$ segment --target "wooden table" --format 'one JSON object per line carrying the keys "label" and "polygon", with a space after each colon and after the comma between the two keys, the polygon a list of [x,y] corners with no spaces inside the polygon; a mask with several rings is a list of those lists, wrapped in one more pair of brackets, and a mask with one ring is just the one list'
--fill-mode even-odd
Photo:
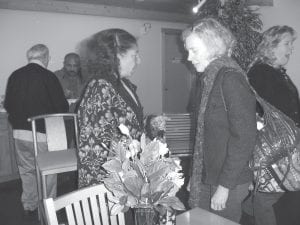
{"label": "wooden table", "polygon": [[176,225],[238,225],[238,223],[229,220],[225,218],[212,213],[206,210],[199,208],[195,208],[186,212],[176,216]]}

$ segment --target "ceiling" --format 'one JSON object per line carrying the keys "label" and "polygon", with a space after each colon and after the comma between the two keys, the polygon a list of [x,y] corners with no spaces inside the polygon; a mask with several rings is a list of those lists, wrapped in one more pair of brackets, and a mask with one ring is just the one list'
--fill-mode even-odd
{"label": "ceiling", "polygon": [[[86,15],[104,16],[122,18],[165,21],[190,23],[194,20],[196,15],[192,13],[192,7],[198,3],[198,0],[25,0],[0,0],[0,8],[19,10],[28,10],[52,12],[81,14]],[[272,6],[274,0],[246,0],[248,5]],[[212,1],[220,1],[218,0],[207,0],[207,2]],[[223,2],[228,0],[219,0]]]}
{"label": "ceiling", "polygon": [[[187,15],[192,15],[192,7],[198,3],[198,0],[57,0],[60,1],[71,2],[75,3],[96,4],[110,6],[120,7],[134,9],[138,9],[150,11],[163,12],[180,14]],[[252,5],[269,6],[273,5],[273,0],[246,0],[248,5]]]}
{"label": "ceiling", "polygon": [[191,8],[196,4],[197,4],[198,0],[58,0],[61,1],[67,1],[77,3],[83,3],[98,4],[103,5],[120,7],[138,9],[153,11],[158,11],[171,13],[188,14],[191,12]]}

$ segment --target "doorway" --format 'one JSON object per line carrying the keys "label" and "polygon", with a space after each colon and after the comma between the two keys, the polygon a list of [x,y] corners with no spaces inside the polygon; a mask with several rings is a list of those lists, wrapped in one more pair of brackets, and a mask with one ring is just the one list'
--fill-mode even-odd
{"label": "doorway", "polygon": [[164,113],[188,113],[187,107],[189,100],[190,92],[192,84],[192,75],[188,67],[186,58],[187,59],[181,38],[181,30],[173,29],[162,29],[162,61],[163,68],[162,85],[163,91],[162,89],[163,97],[162,101],[163,105],[162,108]]}

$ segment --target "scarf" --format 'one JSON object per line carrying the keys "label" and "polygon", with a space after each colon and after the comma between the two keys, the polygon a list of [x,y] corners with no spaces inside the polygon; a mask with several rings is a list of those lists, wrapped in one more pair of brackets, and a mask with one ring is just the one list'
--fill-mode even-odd
{"label": "scarf", "polygon": [[204,122],[205,124],[204,118],[207,105],[210,94],[219,71],[224,67],[233,68],[237,69],[238,71],[242,71],[238,64],[231,58],[226,56],[221,57],[216,59],[211,62],[205,70],[203,74],[203,80],[204,84],[201,96],[200,106],[198,108],[197,126],[195,140],[193,156],[192,169],[192,174],[190,180],[190,189],[189,204],[191,208],[198,207],[201,200],[199,197],[200,190],[200,186],[202,182],[203,166],[203,154],[204,132]]}

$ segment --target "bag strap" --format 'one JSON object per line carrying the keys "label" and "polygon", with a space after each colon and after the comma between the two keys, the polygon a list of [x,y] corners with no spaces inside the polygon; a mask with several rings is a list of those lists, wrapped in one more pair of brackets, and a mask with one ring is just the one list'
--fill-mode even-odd
{"label": "bag strap", "polygon": [[[228,109],[229,108],[227,108],[224,96],[223,88],[222,88],[224,80],[225,73],[226,74],[230,72],[236,72],[239,70],[229,67],[224,67],[220,69],[218,73],[221,74],[223,74],[221,78],[220,87],[221,96],[224,108],[227,113]],[[260,98],[253,88],[249,83],[247,79],[245,74],[244,74],[247,83],[250,88],[250,89],[254,94],[257,100],[257,97]]]}
{"label": "bag strap", "polygon": [[[259,176],[261,173],[263,169],[268,169],[280,187],[284,190],[286,190],[286,189],[283,184],[291,168],[292,158],[292,151],[289,151],[288,156],[288,166],[286,171],[282,179],[279,178],[274,171],[272,167],[265,167],[261,165],[251,169],[258,172],[257,179],[256,177],[255,182],[254,195],[257,191],[259,186]],[[262,107],[264,112],[263,117],[266,121],[268,121],[272,111],[277,111],[286,119],[291,120],[290,118],[283,113],[278,109],[259,96],[252,86],[250,84],[247,78],[246,80],[250,89],[253,93],[254,94],[257,101],[261,106]],[[220,74],[223,73],[223,76],[221,77],[220,88],[221,96],[225,111],[227,112],[228,111],[225,100],[222,86],[224,81],[224,77],[226,73],[232,72],[236,72],[237,70],[233,68],[223,67],[219,72]]]}

